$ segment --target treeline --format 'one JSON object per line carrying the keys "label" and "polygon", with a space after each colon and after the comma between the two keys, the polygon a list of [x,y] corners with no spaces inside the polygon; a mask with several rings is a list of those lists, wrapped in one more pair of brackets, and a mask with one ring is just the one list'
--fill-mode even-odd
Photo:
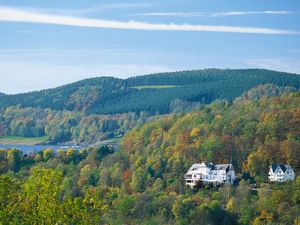
{"label": "treeline", "polygon": [[112,115],[87,115],[81,112],[72,111],[54,111],[50,109],[32,108],[22,108],[19,106],[11,106],[0,112],[0,136],[10,136],[33,137],[37,137],[48,136],[51,143],[58,143],[71,141],[75,143],[84,143],[89,144],[115,137],[122,137],[124,133],[138,124],[142,124],[148,120],[149,118],[147,113],[143,112],[139,114],[133,113],[128,113]]}
{"label": "treeline", "polygon": [[[233,102],[219,101],[188,113],[166,115],[135,128],[125,135],[120,151],[116,151],[106,146],[79,151],[71,150],[54,152],[50,149],[25,155],[17,150],[0,150],[0,220],[2,224],[154,224],[178,224],[182,225],[193,224],[244,224],[262,225],[269,224],[300,224],[300,177],[294,182],[272,184],[267,181],[268,166],[272,163],[289,163],[299,175],[300,165],[300,92],[284,92],[279,96],[257,98],[257,93],[268,92],[271,96],[280,93],[269,87],[262,86],[244,95]],[[237,185],[212,188],[205,187],[198,190],[191,190],[185,186],[184,174],[192,164],[203,160],[218,163],[233,163],[238,176]]]}
{"label": "treeline", "polygon": [[0,101],[0,107],[4,107],[16,105],[20,105],[23,107],[46,108],[50,108],[54,110],[84,110],[90,106],[93,103],[97,101],[104,101],[108,98],[112,98],[117,94],[124,95],[129,89],[126,84],[123,80],[111,77],[103,77],[97,78],[88,79],[51,89],[44,90],[18,94],[12,95],[1,96]]}
{"label": "treeline", "polygon": [[250,80],[250,79],[259,84],[270,83],[270,81],[274,81],[271,83],[281,86],[294,86],[292,82],[299,82],[297,75],[283,72],[279,72],[270,70],[258,69],[206,69],[202,70],[182,71],[175,72],[161,73],[142,76],[131,77],[126,80],[130,86],[162,85],[174,85],[181,86],[212,82],[219,80],[224,80],[222,81],[231,80],[239,80],[243,79]]}
{"label": "treeline", "polygon": [[[170,106],[177,98],[185,101],[201,103],[210,103],[217,99],[221,99],[232,100],[248,90],[261,84],[265,84],[270,83],[279,86],[288,86],[300,89],[300,77],[294,74],[265,70],[254,69],[242,70],[230,70],[208,69],[206,70],[185,71],[169,73],[163,73],[129,78],[124,80],[110,77],[103,77],[84,80],[52,89],[21,94],[0,96],[0,107],[5,108],[9,106],[21,105],[21,107],[46,108],[50,108],[53,110],[64,110],[84,112],[88,114],[114,114],[130,112],[140,113],[141,111],[145,111],[153,115],[166,113],[170,113]],[[137,89],[132,87],[154,85],[156,86],[167,85],[175,86],[172,88],[153,88]]]}

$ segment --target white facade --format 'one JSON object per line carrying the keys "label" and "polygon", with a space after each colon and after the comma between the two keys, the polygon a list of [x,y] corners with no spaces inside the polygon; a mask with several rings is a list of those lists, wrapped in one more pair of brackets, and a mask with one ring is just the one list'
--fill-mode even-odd
{"label": "white facade", "polygon": [[275,182],[283,182],[293,180],[295,179],[295,174],[293,170],[290,165],[284,164],[274,164],[270,166],[270,169],[268,175],[270,181]]}
{"label": "white facade", "polygon": [[186,185],[190,186],[191,187],[195,187],[199,181],[200,181],[206,184],[215,184],[213,185],[228,183],[233,184],[233,183],[235,179],[235,172],[233,167],[232,164],[220,164],[206,163],[202,162],[201,164],[193,164],[192,166],[186,174],[185,177],[186,181]]}

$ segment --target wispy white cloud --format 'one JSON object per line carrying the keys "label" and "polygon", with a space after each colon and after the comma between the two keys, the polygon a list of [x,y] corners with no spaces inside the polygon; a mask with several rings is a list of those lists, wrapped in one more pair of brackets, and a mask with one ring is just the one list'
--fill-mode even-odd
{"label": "wispy white cloud", "polygon": [[136,30],[177,31],[190,31],[221,32],[242,33],[265,34],[300,34],[298,31],[294,31],[270,28],[252,27],[231,26],[215,25],[203,25],[181,24],[172,24],[152,23],[133,21],[125,21],[127,22],[120,21],[97,19],[92,19],[83,17],[67,16],[51,14],[46,14],[41,12],[33,11],[25,9],[19,9],[3,7],[0,7],[0,21],[5,22],[20,22],[35,23],[50,24],[70,26],[97,28],[118,29]]}
{"label": "wispy white cloud", "polygon": [[266,10],[264,11],[239,11],[219,12],[160,12],[140,13],[132,14],[129,16],[147,16],[176,17],[217,17],[232,16],[236,16],[255,15],[261,15],[265,14],[282,15],[291,14],[294,12],[290,11],[283,11],[285,10],[279,11]]}
{"label": "wispy white cloud", "polygon": [[16,30],[13,32],[17,33],[28,34],[34,34],[37,33],[30,30]]}
{"label": "wispy white cloud", "polygon": [[150,4],[142,3],[114,3],[116,4],[111,4],[105,5],[102,7],[99,8],[110,9],[115,9],[132,8],[137,8],[146,7],[150,6]]}
{"label": "wispy white cloud", "polygon": [[281,10],[283,11],[277,11],[268,10],[264,11],[237,11],[225,12],[215,13],[211,13],[211,16],[215,17],[222,16],[234,16],[251,15],[267,14],[276,15],[283,15],[290,14],[294,13],[291,11],[287,11]]}
{"label": "wispy white cloud", "polygon": [[209,14],[204,12],[152,12],[148,13],[138,13],[128,15],[130,16],[152,16],[169,17],[200,17],[209,16]]}
{"label": "wispy white cloud", "polygon": [[246,61],[246,64],[258,68],[268,69],[272,70],[283,71],[292,73],[296,73],[300,74],[300,59],[298,58],[254,58],[256,59],[251,59]]}
{"label": "wispy white cloud", "polygon": [[94,6],[89,8],[81,9],[66,10],[56,9],[56,10],[61,12],[65,12],[69,14],[87,14],[92,13],[99,12],[107,10],[121,9],[140,8],[144,8],[150,6],[150,4],[142,3],[116,3],[112,4],[108,4],[106,5]]}
{"label": "wispy white cloud", "polygon": [[[67,15],[77,16],[82,15],[84,15],[106,11],[118,9],[119,10],[123,9],[138,8],[145,8],[149,6],[150,6],[150,4],[142,3],[115,3],[113,4],[108,4],[96,5],[86,8],[71,8],[73,9],[65,8],[45,8],[25,7],[27,8],[21,7],[14,7],[13,9],[19,10],[21,11],[25,10],[27,11],[40,13],[45,14]],[[0,6],[0,8],[4,8],[2,7]],[[5,7],[8,8],[10,7]]]}

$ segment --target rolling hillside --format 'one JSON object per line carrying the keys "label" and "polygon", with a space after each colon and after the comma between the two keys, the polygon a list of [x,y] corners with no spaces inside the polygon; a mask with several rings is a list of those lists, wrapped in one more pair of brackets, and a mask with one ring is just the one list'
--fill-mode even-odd
{"label": "rolling hillside", "polygon": [[68,110],[83,111],[89,114],[112,114],[128,112],[137,112],[146,111],[152,114],[159,113],[168,113],[170,110],[170,105],[174,100],[179,99],[195,102],[205,103],[209,103],[217,99],[225,99],[232,100],[243,93],[256,86],[262,84],[271,83],[280,86],[290,86],[296,88],[300,88],[300,75],[273,71],[256,69],[238,70],[231,70],[207,69],[205,70],[185,71],[169,73],[164,73],[121,79],[110,77],[102,77],[83,80],[78,82],[51,89],[13,95],[0,96],[0,107],[5,107],[15,105],[21,105],[21,107],[33,107],[50,108],[54,110]]}
{"label": "rolling hillside", "polygon": [[[292,166],[297,175],[300,169],[300,92],[280,92],[281,88],[271,87],[273,85],[262,85],[230,103],[218,101],[187,113],[163,115],[130,130],[121,141],[121,146],[117,151],[107,146],[77,150],[71,149],[54,151],[50,147],[36,153],[26,154],[16,149],[0,150],[0,224],[21,224],[14,221],[30,221],[22,224],[83,224],[182,225],[278,225],[297,225],[300,195],[300,176],[293,182],[268,182],[269,166],[273,163],[286,163]],[[184,175],[193,163],[198,163],[202,161],[233,164],[237,177],[234,185],[224,185],[214,188],[199,182],[193,190],[186,186]],[[261,92],[280,94],[274,97],[256,96]],[[46,218],[40,222],[30,223],[41,218]]]}

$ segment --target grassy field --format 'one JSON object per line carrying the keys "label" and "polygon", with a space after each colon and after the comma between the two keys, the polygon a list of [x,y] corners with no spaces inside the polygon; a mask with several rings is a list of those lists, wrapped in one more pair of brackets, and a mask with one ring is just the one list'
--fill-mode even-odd
{"label": "grassy field", "polygon": [[49,142],[49,138],[48,136],[40,137],[25,138],[25,137],[7,136],[3,137],[0,137],[0,144],[3,145],[35,145],[47,142],[48,140]]}
{"label": "grassy field", "polygon": [[139,86],[131,87],[139,90],[144,89],[159,89],[170,88],[174,88],[178,86],[170,85],[149,85],[145,86]]}

